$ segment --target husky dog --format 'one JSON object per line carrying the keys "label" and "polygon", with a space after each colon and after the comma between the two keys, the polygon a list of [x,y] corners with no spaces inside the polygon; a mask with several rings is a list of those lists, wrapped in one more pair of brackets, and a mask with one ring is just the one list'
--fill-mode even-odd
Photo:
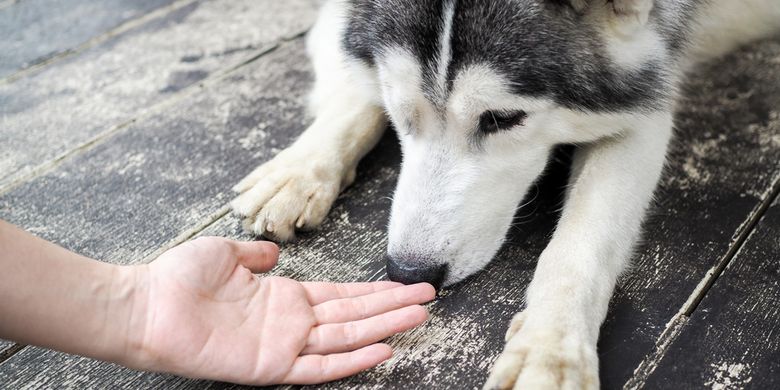
{"label": "husky dog", "polygon": [[780,0],[329,0],[307,41],[317,77],[310,106],[317,119],[293,145],[253,172],[234,188],[242,194],[231,204],[251,232],[280,240],[293,238],[295,230],[316,228],[324,219],[340,191],[353,182],[358,162],[377,142],[391,119],[402,145],[403,163],[391,213],[387,259],[388,277],[404,283],[429,282],[438,286],[454,284],[482,269],[500,249],[520,201],[544,169],[553,148],[560,144],[577,144],[565,206],[553,238],[540,257],[534,278],[527,290],[527,307],[510,323],[505,350],[496,363],[485,387],[526,389],[549,388],[599,388],[596,342],[617,278],[626,267],[664,165],[667,146],[671,137],[678,86],[692,64],[773,32],[780,24]]}

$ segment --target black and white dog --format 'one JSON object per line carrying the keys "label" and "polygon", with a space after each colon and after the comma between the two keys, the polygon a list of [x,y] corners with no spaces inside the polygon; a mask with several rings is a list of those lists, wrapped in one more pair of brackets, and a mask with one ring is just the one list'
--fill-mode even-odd
{"label": "black and white dog", "polygon": [[665,160],[679,83],[692,64],[774,31],[780,26],[780,0],[329,0],[308,39],[317,78],[310,105],[317,119],[298,141],[236,185],[241,195],[231,204],[252,232],[281,240],[293,238],[295,230],[316,228],[324,219],[341,189],[353,182],[358,161],[375,145],[391,119],[402,143],[403,163],[391,215],[387,268],[391,279],[407,283],[425,281],[440,285],[454,284],[483,268],[500,249],[520,201],[544,169],[553,148],[560,144],[578,144],[566,203],[553,238],[539,260],[534,279],[527,290],[527,308],[515,317],[507,336],[507,346],[494,367],[486,388],[532,388],[594,389],[599,387],[596,342],[616,280],[626,267]]}

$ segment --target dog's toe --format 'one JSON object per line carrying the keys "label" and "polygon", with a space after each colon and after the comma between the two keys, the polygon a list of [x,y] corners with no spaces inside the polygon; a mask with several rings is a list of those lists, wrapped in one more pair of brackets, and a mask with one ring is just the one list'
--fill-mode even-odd
{"label": "dog's toe", "polygon": [[230,203],[234,213],[244,218],[244,228],[253,234],[282,242],[294,239],[296,230],[311,230],[319,226],[325,219],[343,184],[348,181],[350,175],[331,159],[318,157],[314,154],[302,151],[298,153],[293,149],[284,151],[274,159],[254,171],[237,185],[233,189],[242,193]]}
{"label": "dog's toe", "polygon": [[264,205],[276,195],[280,187],[280,183],[270,178],[259,182],[237,197],[231,203],[231,207],[236,215],[243,217],[253,217],[262,209]]}
{"label": "dog's toe", "polygon": [[515,315],[512,320],[505,336],[505,341],[509,341],[522,327],[525,321],[525,312],[520,312]]}
{"label": "dog's toe", "polygon": [[526,318],[522,313],[513,320],[511,336],[504,350],[495,363],[484,389],[495,389],[598,389],[598,361],[594,346],[589,345],[585,339],[560,329],[551,330],[547,328],[529,329],[523,327]]}
{"label": "dog's toe", "polygon": [[311,230],[321,225],[327,216],[331,206],[339,195],[340,190],[339,186],[332,185],[318,188],[308,199],[305,209],[296,222],[296,228],[302,230]]}
{"label": "dog's toe", "polygon": [[292,179],[264,204],[258,215],[253,231],[258,234],[280,241],[289,241],[295,237],[295,231],[297,222],[301,217],[305,210],[312,195],[312,191],[316,192],[316,188],[311,188],[311,183],[302,178],[300,179]]}

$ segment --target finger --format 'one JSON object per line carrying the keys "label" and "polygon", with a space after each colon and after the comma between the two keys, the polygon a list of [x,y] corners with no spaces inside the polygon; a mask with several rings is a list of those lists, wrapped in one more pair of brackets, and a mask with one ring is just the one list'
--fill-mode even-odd
{"label": "finger", "polygon": [[242,242],[238,241],[231,241],[234,254],[237,257],[239,264],[249,269],[255,273],[260,273],[269,271],[277,264],[279,253],[279,249],[277,245],[271,242],[261,241]]}
{"label": "finger", "polygon": [[317,326],[311,330],[306,348],[302,351],[302,355],[315,354],[327,354],[347,352],[373,344],[394,335],[411,329],[421,324],[427,320],[428,316],[427,310],[423,306],[413,305],[363,320],[341,324],[330,324]]}
{"label": "finger", "polygon": [[388,359],[392,356],[392,350],[387,344],[376,344],[348,353],[325,355],[307,355],[297,358],[286,377],[282,380],[282,384],[312,385],[336,380],[351,376],[375,366]]}
{"label": "finger", "polygon": [[353,298],[338,299],[325,302],[314,307],[314,312],[319,324],[342,323],[360,320],[411,305],[421,304],[432,300],[435,296],[435,289],[429,284],[424,283],[399,287]]}
{"label": "finger", "polygon": [[307,282],[303,283],[309,302],[313,306],[334,299],[350,298],[369,294],[403,286],[403,284],[394,282],[382,281],[383,282],[363,283],[333,283]]}

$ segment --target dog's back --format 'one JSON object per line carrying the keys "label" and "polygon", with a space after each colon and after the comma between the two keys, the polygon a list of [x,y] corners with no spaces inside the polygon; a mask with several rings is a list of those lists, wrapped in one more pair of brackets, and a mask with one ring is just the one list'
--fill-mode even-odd
{"label": "dog's back", "polygon": [[780,1],[774,0],[743,0],[739,1],[727,0],[710,0],[697,15],[695,19],[694,29],[690,41],[689,59],[694,63],[718,57],[731,51],[737,47],[780,31]]}

